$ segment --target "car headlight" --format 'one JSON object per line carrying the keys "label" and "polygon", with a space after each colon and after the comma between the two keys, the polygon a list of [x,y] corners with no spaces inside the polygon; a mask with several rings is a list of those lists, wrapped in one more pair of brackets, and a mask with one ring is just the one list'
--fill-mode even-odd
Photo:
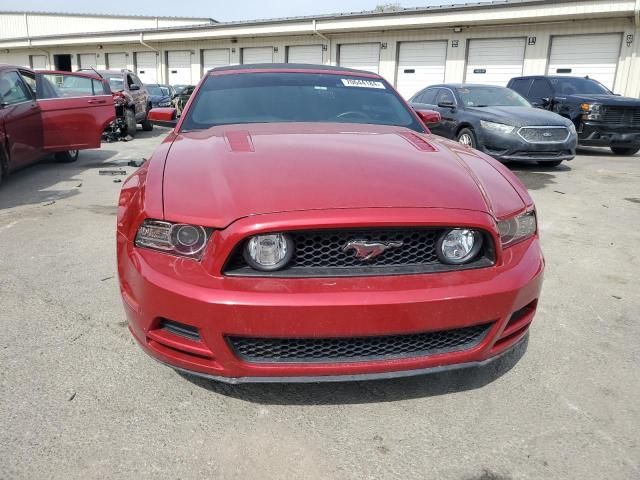
{"label": "car headlight", "polygon": [[186,224],[178,224],[157,220],[147,219],[140,226],[136,235],[135,246],[158,250],[177,255],[184,256],[196,259],[200,259],[212,230],[203,227]]}
{"label": "car headlight", "polygon": [[568,126],[570,133],[576,135],[577,133],[577,131],[575,126],[572,121]]}
{"label": "car headlight", "polygon": [[537,224],[536,213],[532,210],[498,222],[497,223],[503,248],[507,247],[533,236],[537,230]]}
{"label": "car headlight", "polygon": [[245,260],[252,268],[262,271],[273,271],[278,270],[286,266],[292,258],[294,250],[293,240],[287,235],[279,233],[252,236],[246,243],[243,254]]}
{"label": "car headlight", "polygon": [[492,122],[481,120],[480,123],[482,128],[495,133],[505,135],[512,133],[516,127],[500,123]]}
{"label": "car headlight", "polygon": [[159,102],[158,105],[160,107],[170,107],[171,105],[171,101],[165,101],[163,102]]}
{"label": "car headlight", "polygon": [[437,243],[436,253],[441,261],[448,264],[462,264],[467,263],[475,258],[480,250],[483,242],[483,238],[481,233],[475,230],[467,229],[453,229],[445,232],[441,235]]}
{"label": "car headlight", "polygon": [[601,110],[602,104],[597,104],[581,103],[580,107],[583,113],[583,119],[598,120],[601,116]]}

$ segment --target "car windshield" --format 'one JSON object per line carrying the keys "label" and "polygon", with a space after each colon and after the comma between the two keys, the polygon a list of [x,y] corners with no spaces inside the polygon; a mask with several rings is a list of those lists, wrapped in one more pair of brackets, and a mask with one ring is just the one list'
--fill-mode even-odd
{"label": "car windshield", "polygon": [[458,88],[457,91],[462,100],[463,104],[468,107],[485,107],[502,106],[525,107],[531,107],[530,103],[516,92],[508,88],[491,86],[468,86]]}
{"label": "car windshield", "polygon": [[164,86],[160,86],[159,88],[161,92],[162,95],[166,96],[170,96],[170,90],[168,87]]}
{"label": "car windshield", "polygon": [[124,80],[122,75],[103,75],[104,78],[108,80],[110,87],[112,91],[123,91],[124,89]]}
{"label": "car windshield", "polygon": [[592,79],[584,78],[566,77],[568,78],[551,78],[549,79],[556,93],[562,95],[585,94],[603,94],[610,95],[613,93],[598,82]]}
{"label": "car windshield", "polygon": [[210,75],[202,86],[183,123],[182,130],[198,130],[228,124],[298,122],[337,122],[402,126],[421,132],[423,128],[394,91],[385,81],[344,74],[289,73],[274,73],[266,72],[217,75]]}
{"label": "car windshield", "polygon": [[150,95],[159,96],[167,95],[167,94],[163,92],[162,88],[157,85],[146,85],[147,90]]}

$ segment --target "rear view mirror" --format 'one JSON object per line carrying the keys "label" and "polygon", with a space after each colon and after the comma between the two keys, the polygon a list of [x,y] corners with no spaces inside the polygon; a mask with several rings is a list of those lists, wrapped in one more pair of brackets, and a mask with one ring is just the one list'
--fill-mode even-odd
{"label": "rear view mirror", "polygon": [[441,120],[441,116],[439,112],[431,110],[416,110],[416,113],[423,122],[428,125],[433,124],[438,124]]}
{"label": "rear view mirror", "polygon": [[152,123],[159,126],[163,126],[173,128],[177,125],[177,111],[175,108],[165,107],[163,108],[155,108],[151,109],[148,113],[148,120]]}
{"label": "rear view mirror", "polygon": [[449,100],[443,100],[445,101],[441,101],[438,103],[438,107],[445,108],[455,108],[455,104],[453,101]]}

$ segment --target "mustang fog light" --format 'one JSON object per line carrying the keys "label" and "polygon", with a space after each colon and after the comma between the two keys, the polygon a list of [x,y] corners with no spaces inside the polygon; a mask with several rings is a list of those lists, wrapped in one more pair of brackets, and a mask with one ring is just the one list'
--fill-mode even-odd
{"label": "mustang fog light", "polygon": [[498,229],[500,233],[501,241],[503,247],[507,247],[532,236],[537,232],[537,224],[536,213],[532,210],[498,222]]}
{"label": "mustang fog light", "polygon": [[254,269],[262,271],[274,271],[283,268],[292,258],[294,247],[292,239],[286,235],[277,233],[273,234],[257,235],[250,238],[245,247],[244,252],[245,261]]}
{"label": "mustang fog light", "polygon": [[452,264],[461,264],[466,263],[473,259],[479,252],[483,241],[482,236],[478,231],[467,229],[453,229],[444,233],[439,239],[436,251],[439,258],[443,263]]}
{"label": "mustang fog light", "polygon": [[204,227],[184,224],[173,224],[169,222],[148,219],[143,222],[137,233],[135,241],[136,246],[159,250],[178,255],[188,256],[194,258],[199,258],[208,240],[209,233]]}

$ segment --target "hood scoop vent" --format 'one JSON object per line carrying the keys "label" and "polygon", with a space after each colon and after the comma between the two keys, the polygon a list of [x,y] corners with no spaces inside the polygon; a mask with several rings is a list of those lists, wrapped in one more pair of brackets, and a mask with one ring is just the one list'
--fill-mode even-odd
{"label": "hood scoop vent", "polygon": [[431,143],[427,141],[422,137],[416,134],[412,133],[398,133],[398,135],[415,147],[417,149],[421,151],[436,152],[437,150]]}
{"label": "hood scoop vent", "polygon": [[232,152],[253,152],[255,151],[251,136],[248,131],[228,131],[224,133],[226,142]]}

